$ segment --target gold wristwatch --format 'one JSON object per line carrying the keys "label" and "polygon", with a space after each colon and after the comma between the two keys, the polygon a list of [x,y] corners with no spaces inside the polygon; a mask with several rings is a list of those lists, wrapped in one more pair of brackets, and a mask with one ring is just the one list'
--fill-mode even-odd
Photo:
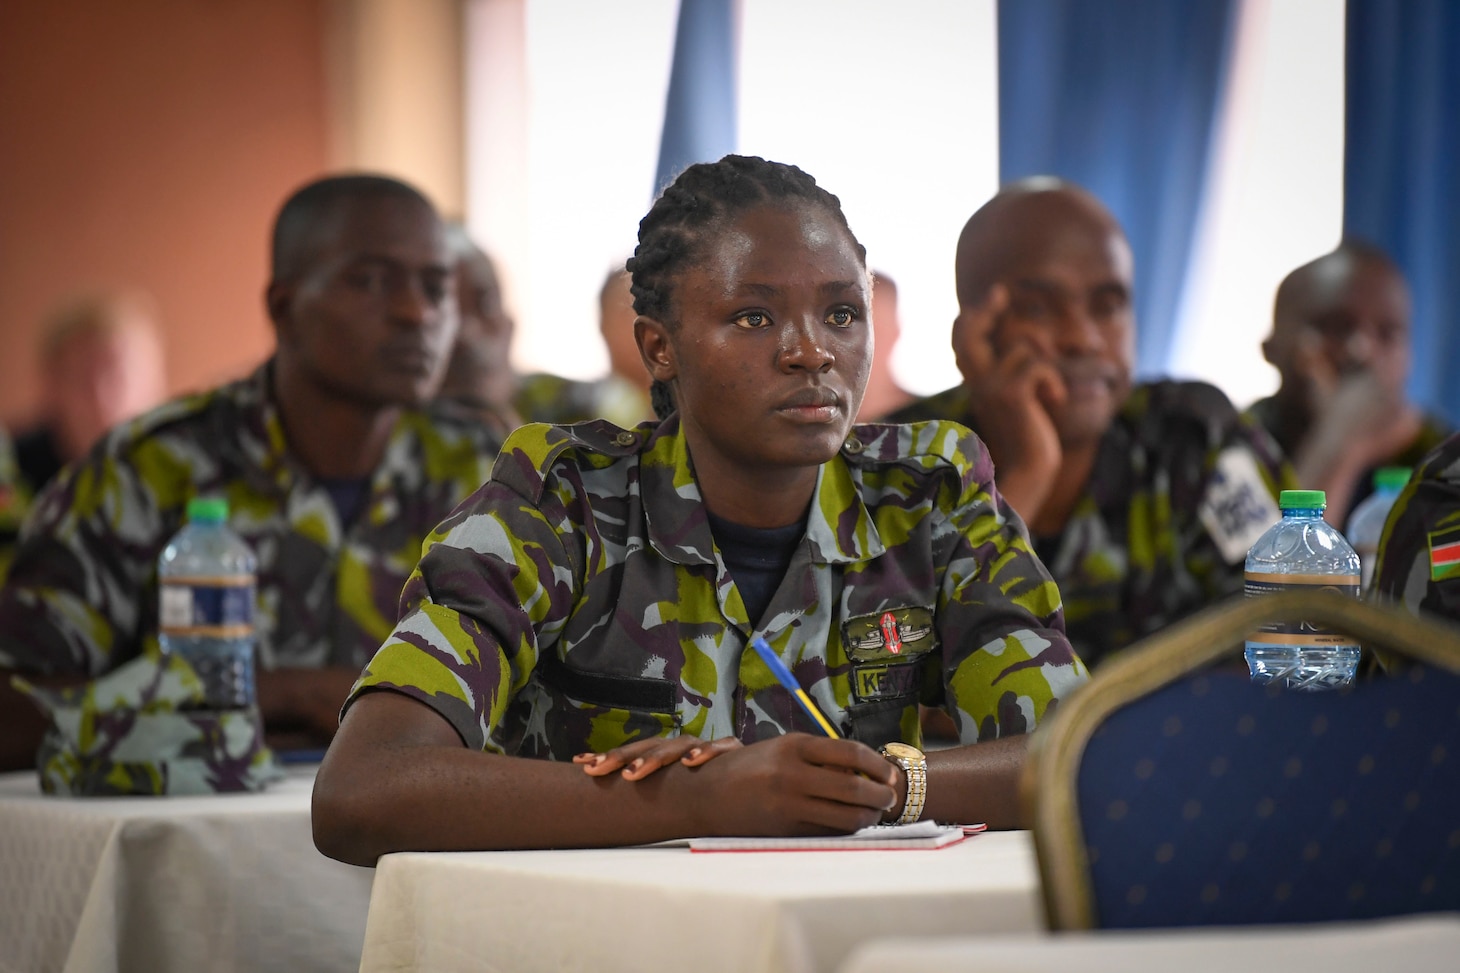
{"label": "gold wristwatch", "polygon": [[899,742],[890,742],[879,749],[883,756],[901,766],[905,774],[907,788],[903,811],[895,824],[906,824],[918,821],[922,814],[925,803],[927,784],[927,762],[923,752],[912,746]]}

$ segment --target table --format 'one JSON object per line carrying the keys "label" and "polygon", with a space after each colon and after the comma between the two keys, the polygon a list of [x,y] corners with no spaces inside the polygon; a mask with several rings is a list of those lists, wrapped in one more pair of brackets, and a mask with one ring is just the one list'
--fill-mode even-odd
{"label": "table", "polygon": [[1297,970],[1316,970],[1325,973],[1373,973],[1377,970],[1420,971],[1454,971],[1460,952],[1460,914],[1445,914],[1386,920],[1304,926],[1072,933],[1051,936],[959,937],[933,941],[885,940],[861,946],[841,969],[841,973],[901,973],[910,969],[949,973],[1168,973],[1224,973],[1236,969],[1248,973],[1290,973]]}
{"label": "table", "polygon": [[831,971],[861,941],[890,935],[1042,930],[1034,849],[1028,832],[987,833],[939,850],[694,853],[683,847],[468,853],[394,853],[379,860],[360,971],[576,971],[607,972],[689,968],[698,973],[725,971]]}
{"label": "table", "polygon": [[34,771],[0,775],[0,972],[11,973],[146,971],[356,970],[358,966],[373,871],[325,859],[312,845],[309,808],[315,767],[292,767],[286,778],[262,793],[191,797],[59,798],[41,796]]}

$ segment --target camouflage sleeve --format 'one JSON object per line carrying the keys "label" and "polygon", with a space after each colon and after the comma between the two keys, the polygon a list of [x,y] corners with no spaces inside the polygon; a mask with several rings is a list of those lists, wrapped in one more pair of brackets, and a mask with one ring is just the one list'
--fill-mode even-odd
{"label": "camouflage sleeve", "polygon": [[988,452],[975,435],[950,423],[937,423],[931,428],[960,429],[964,435],[952,453],[958,473],[958,493],[944,522],[934,527],[934,548],[945,567],[936,617],[944,656],[945,705],[965,743],[1028,732],[1065,696],[1089,677],[1065,635],[1060,596],[1055,581],[1029,545],[1026,526],[997,492]]}
{"label": "camouflage sleeve", "polygon": [[143,476],[149,462],[163,460],[149,454],[123,460],[103,442],[83,460],[61,472],[42,492],[21,529],[20,541],[7,583],[0,592],[0,665],[30,673],[97,675],[141,652],[138,630],[142,613],[140,609],[152,572],[160,520],[156,490]]}
{"label": "camouflage sleeve", "polygon": [[[520,428],[502,449],[491,479],[431,534],[423,544],[423,554],[402,595],[401,620],[361,674],[345,703],[345,710],[364,691],[393,690],[415,698],[440,713],[472,749],[500,749],[491,740],[511,701],[521,691],[536,666],[540,652],[554,644],[581,588],[581,559],[570,556],[586,526],[574,522],[568,512],[574,485],[555,476],[553,485],[527,496],[516,486],[537,477],[538,461],[560,433],[551,426],[535,425]],[[569,480],[573,478],[562,463],[557,469]]]}
{"label": "camouflage sleeve", "polygon": [[[1183,558],[1187,571],[1200,584],[1206,605],[1241,592],[1246,552],[1281,515],[1276,501],[1282,490],[1297,488],[1293,470],[1272,437],[1250,417],[1232,412],[1228,422],[1224,422],[1207,453],[1198,492],[1188,500],[1190,509],[1169,511],[1178,528],[1177,553]],[[1181,495],[1173,493],[1173,507]]]}
{"label": "camouflage sleeve", "polygon": [[1376,598],[1400,602],[1411,612],[1428,611],[1460,622],[1460,479],[1460,435],[1446,442],[1420,465],[1391,508],[1379,545],[1373,588]]}
{"label": "camouflage sleeve", "polygon": [[15,555],[20,526],[30,503],[30,496],[19,470],[13,444],[7,433],[0,429],[0,582],[2,582]]}

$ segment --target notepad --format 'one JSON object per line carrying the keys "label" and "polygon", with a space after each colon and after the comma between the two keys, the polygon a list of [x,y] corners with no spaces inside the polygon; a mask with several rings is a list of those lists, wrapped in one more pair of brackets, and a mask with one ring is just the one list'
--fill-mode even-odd
{"label": "notepad", "polygon": [[705,837],[689,839],[690,849],[695,852],[817,850],[921,850],[942,848],[960,842],[968,835],[984,830],[985,825],[941,825],[931,820],[904,825],[875,825],[847,835],[807,837]]}

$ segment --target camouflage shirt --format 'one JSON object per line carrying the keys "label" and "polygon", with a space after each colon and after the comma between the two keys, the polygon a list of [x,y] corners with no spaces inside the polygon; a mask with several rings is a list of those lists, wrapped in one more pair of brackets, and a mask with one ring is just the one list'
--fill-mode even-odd
{"label": "camouflage shirt", "polygon": [[1373,585],[1378,597],[1402,602],[1411,612],[1428,611],[1460,622],[1460,433],[1447,439],[1422,459],[1390,511],[1381,540]]}
{"label": "camouflage shirt", "polygon": [[[1450,434],[1450,426],[1444,419],[1425,413],[1420,429],[1408,444],[1392,456],[1360,473],[1356,481],[1350,498],[1349,513],[1374,492],[1374,475],[1381,467],[1398,466],[1413,468],[1432,450],[1439,446]],[[1297,443],[1284,443],[1278,436],[1279,423],[1276,397],[1268,397],[1253,403],[1246,411],[1248,416],[1264,428],[1289,455],[1295,455]]]}
{"label": "camouflage shirt", "polygon": [[12,441],[4,430],[0,428],[0,582],[3,582],[14,555],[21,523],[30,504],[30,496],[19,469]]}
{"label": "camouflage shirt", "polygon": [[513,398],[513,406],[524,422],[538,422],[562,425],[603,418],[620,425],[630,426],[652,415],[647,392],[616,376],[596,381],[578,381],[546,373],[537,373],[519,377],[518,392]]}
{"label": "camouflage shirt", "polygon": [[847,735],[873,745],[896,739],[919,741],[918,701],[944,706],[968,742],[1028,731],[1086,676],[1063,634],[1058,590],[1028,546],[1023,525],[992,488],[990,462],[981,444],[955,423],[858,426],[839,455],[822,467],[802,540],[762,619],[752,620],[714,542],[677,417],[628,432],[602,421],[569,428],[525,425],[510,437],[488,483],[433,534],[403,597],[402,621],[365,670],[350,698],[373,688],[399,690],[440,712],[473,749],[558,760],[648,737],[685,734],[750,742],[792,731],[817,731],[747,642],[762,634],[827,716]]}
{"label": "camouflage shirt", "polygon": [[[1061,534],[1035,538],[1035,548],[1060,586],[1069,638],[1082,659],[1093,668],[1111,653],[1207,605],[1241,591],[1246,550],[1280,515],[1275,498],[1280,489],[1292,487],[1292,474],[1271,437],[1238,413],[1222,392],[1203,383],[1160,382],[1136,386],[1103,437],[1092,472]],[[962,386],[913,404],[893,415],[899,422],[940,417],[973,424]]]}
{"label": "camouflage shirt", "polygon": [[81,461],[69,467],[45,489],[26,523],[8,585],[0,593],[0,665],[28,672],[100,675],[156,646],[157,614],[156,559],[183,521],[188,500],[195,496],[222,497],[230,504],[230,526],[250,544],[258,558],[258,657],[263,667],[361,666],[395,625],[398,597],[429,531],[486,478],[499,441],[481,426],[438,407],[403,412],[357,518],[343,527],[330,496],[289,454],[281,421],[271,396],[271,367],[266,364],[247,379],[170,403],[113,430]]}

